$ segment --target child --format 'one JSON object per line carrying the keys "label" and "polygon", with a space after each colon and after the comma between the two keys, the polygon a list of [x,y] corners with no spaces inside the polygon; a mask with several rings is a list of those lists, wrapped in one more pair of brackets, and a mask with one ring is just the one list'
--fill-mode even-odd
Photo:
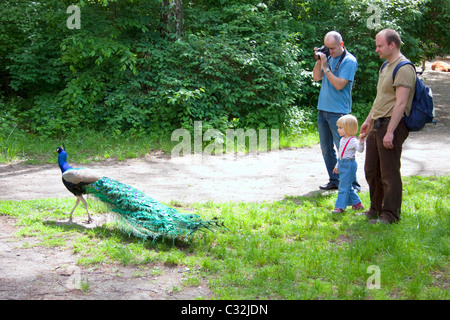
{"label": "child", "polygon": [[338,195],[333,213],[342,213],[345,208],[349,205],[352,205],[353,210],[360,210],[364,209],[360,199],[352,185],[356,178],[357,164],[355,160],[355,155],[356,151],[360,152],[364,152],[364,138],[361,137],[360,141],[354,136],[358,130],[358,123],[356,117],[349,115],[344,115],[338,119],[337,123],[339,136],[342,136],[340,142],[338,163],[332,172],[339,174],[339,181]]}

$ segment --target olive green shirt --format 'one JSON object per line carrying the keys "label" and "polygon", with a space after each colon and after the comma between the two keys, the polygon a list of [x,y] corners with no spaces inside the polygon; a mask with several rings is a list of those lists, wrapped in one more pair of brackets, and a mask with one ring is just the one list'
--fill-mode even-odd
{"label": "olive green shirt", "polygon": [[387,117],[391,117],[396,101],[396,87],[401,86],[411,89],[409,95],[407,104],[405,110],[405,114],[409,115],[415,90],[416,77],[416,73],[414,69],[411,65],[406,65],[398,69],[394,82],[392,77],[395,67],[402,61],[407,60],[405,56],[401,55],[398,59],[391,64],[388,63],[379,74],[377,89],[377,95],[372,108],[372,119],[375,120],[379,118]]}

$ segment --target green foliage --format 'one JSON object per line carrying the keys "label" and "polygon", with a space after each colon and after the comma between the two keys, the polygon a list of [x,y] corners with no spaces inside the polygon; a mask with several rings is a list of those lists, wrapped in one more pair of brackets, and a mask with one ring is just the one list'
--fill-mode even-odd
{"label": "green foliage", "polygon": [[2,77],[0,91],[12,92],[20,90],[23,96],[29,96],[56,85],[61,85],[61,74],[64,70],[58,60],[59,53],[58,46],[67,33],[63,26],[65,19],[63,8],[59,5],[61,1],[52,0],[47,2],[17,1],[3,1],[0,7],[0,72],[6,77]]}
{"label": "green foliage", "polygon": [[[43,138],[60,137],[85,129],[107,132],[115,136],[127,132],[135,136],[149,135],[155,138],[168,134],[176,128],[191,129],[194,121],[203,121],[204,131],[213,128],[223,131],[229,128],[278,128],[289,134],[298,134],[314,117],[320,83],[312,83],[311,76],[313,47],[321,45],[326,31],[337,30],[343,35],[347,49],[357,57],[359,65],[355,81],[353,99],[356,108],[373,101],[380,62],[374,50],[374,38],[379,29],[369,28],[367,23],[373,13],[370,6],[379,7],[381,27],[394,27],[403,37],[405,55],[415,62],[449,51],[449,40],[445,35],[449,20],[448,0],[395,1],[367,0],[324,1],[277,0],[213,1],[207,0],[184,2],[184,35],[171,34],[162,16],[168,12],[161,0],[81,0],[76,3],[81,9],[81,29],[68,29],[65,23],[71,14],[65,11],[73,2],[69,0],[21,1],[4,0],[0,6],[0,96],[2,100],[0,115],[2,119],[14,118],[18,131],[35,134]],[[7,125],[0,124],[4,133]]]}
{"label": "green foliage", "polygon": [[[286,17],[270,14],[266,7],[255,7],[248,5],[238,5],[223,10],[213,9],[206,11],[187,11],[190,18],[189,32],[184,39],[157,45],[148,44],[142,45],[137,49],[140,54],[139,64],[141,72],[136,79],[149,90],[145,100],[150,109],[156,109],[154,113],[161,124],[167,121],[172,123],[180,122],[182,128],[191,128],[195,120],[202,120],[206,131],[210,127],[222,130],[231,127],[231,120],[239,119],[239,126],[245,128],[276,128],[289,126],[290,114],[298,101],[306,103],[302,96],[302,91],[306,84],[310,82],[310,75],[302,69],[302,64],[295,59],[300,50],[297,46],[290,42],[291,38],[283,22]],[[217,19],[222,19],[221,23],[217,25]]]}

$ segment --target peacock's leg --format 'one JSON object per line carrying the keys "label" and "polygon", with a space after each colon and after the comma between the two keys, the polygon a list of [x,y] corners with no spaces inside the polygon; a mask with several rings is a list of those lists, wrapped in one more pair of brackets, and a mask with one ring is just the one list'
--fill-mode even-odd
{"label": "peacock's leg", "polygon": [[88,218],[87,223],[90,223],[94,221],[94,220],[91,216],[88,210],[88,207],[86,202],[82,195],[78,196],[80,200],[81,200],[85,207],[87,212]]}
{"label": "peacock's leg", "polygon": [[69,222],[72,223],[72,216],[74,211],[78,205],[80,201],[79,197],[77,195],[77,199],[74,207],[70,213],[70,215]]}

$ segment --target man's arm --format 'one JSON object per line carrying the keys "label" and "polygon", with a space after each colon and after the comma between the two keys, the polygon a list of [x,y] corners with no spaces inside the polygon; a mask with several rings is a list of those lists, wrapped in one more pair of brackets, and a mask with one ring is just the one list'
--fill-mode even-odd
{"label": "man's arm", "polygon": [[330,71],[326,72],[327,66],[327,62],[326,55],[322,53],[318,53],[319,57],[320,55],[320,60],[317,61],[315,66],[313,70],[313,80],[315,81],[319,81],[323,79],[324,74],[328,79],[333,86],[339,91],[343,89],[347,84],[350,81],[336,76]]}
{"label": "man's arm", "polygon": [[314,81],[318,81],[322,80],[323,76],[323,71],[321,66],[321,62],[322,61],[318,60],[315,65],[313,71],[313,79]]}
{"label": "man's arm", "polygon": [[330,71],[329,72],[325,72],[325,74],[332,85],[339,91],[343,89],[347,84],[350,81],[336,76]]}
{"label": "man's arm", "polygon": [[360,138],[364,139],[372,128],[373,122],[372,117],[373,111],[371,110],[366,118],[365,122],[361,125],[360,132]]}
{"label": "man's arm", "polygon": [[394,147],[393,144],[394,132],[403,117],[408,100],[410,91],[412,89],[401,86],[397,86],[396,89],[396,101],[386,133],[383,139],[383,146],[387,149],[391,149]]}

